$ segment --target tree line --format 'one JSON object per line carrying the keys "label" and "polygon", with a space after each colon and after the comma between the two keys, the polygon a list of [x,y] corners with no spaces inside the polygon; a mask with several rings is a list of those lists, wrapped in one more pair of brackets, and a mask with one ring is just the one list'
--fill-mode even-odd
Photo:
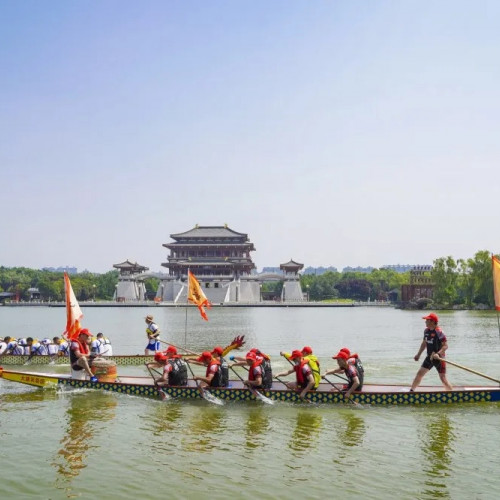
{"label": "tree line", "polygon": [[[425,305],[437,308],[458,306],[473,307],[479,304],[489,307],[494,307],[492,267],[490,251],[477,251],[473,258],[455,260],[452,256],[436,258],[429,276],[434,286],[432,300],[427,300]],[[368,301],[385,300],[397,301],[401,300],[401,286],[410,283],[410,272],[398,273],[392,269],[380,268],[367,273],[357,272],[340,272],[328,271],[320,275],[307,274],[300,277],[302,290],[308,296],[310,301],[323,301],[339,299],[349,299],[359,301]],[[0,266],[0,292],[11,292],[20,300],[28,301],[31,297],[30,288],[37,288],[43,301],[64,301],[64,286],[63,273],[19,267],[11,268]],[[119,277],[118,271],[114,270],[103,274],[85,272],[69,276],[78,301],[99,300],[113,300]],[[160,281],[155,278],[148,278],[145,283],[148,296],[153,297]],[[281,289],[283,282],[265,284],[262,290]]]}
{"label": "tree line", "polygon": [[[9,292],[14,294],[14,298],[25,301],[30,300],[32,293],[30,289],[34,288],[38,289],[42,301],[65,301],[64,280],[64,274],[60,272],[33,269],[21,267],[9,268],[0,266],[0,292]],[[78,301],[101,300],[113,300],[120,273],[116,270],[102,274],[86,272],[70,275],[71,285]],[[148,294],[155,294],[158,286],[159,280],[155,278],[150,278],[145,280],[146,289]]]}
{"label": "tree line", "polygon": [[[484,250],[476,252],[473,258],[455,260],[452,256],[436,258],[433,263],[432,270],[428,275],[433,286],[433,298],[423,300],[414,306],[431,306],[437,309],[458,306],[472,307],[482,305],[490,308],[494,307],[493,281],[491,257],[491,252]],[[328,272],[318,276],[312,275],[303,275],[300,280],[303,291],[308,293],[310,300],[316,301],[341,298],[361,301],[388,300],[401,301],[401,285],[410,284],[410,272],[400,273],[390,269],[374,269],[371,273],[351,272],[342,273],[336,272]]]}

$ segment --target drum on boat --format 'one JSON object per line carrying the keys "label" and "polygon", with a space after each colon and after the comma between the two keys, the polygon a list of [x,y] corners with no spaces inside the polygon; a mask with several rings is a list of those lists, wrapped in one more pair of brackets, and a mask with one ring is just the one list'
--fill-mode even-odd
{"label": "drum on boat", "polygon": [[113,361],[101,358],[97,358],[92,361],[91,369],[92,373],[96,376],[99,382],[115,382],[117,378],[117,370],[116,363]]}

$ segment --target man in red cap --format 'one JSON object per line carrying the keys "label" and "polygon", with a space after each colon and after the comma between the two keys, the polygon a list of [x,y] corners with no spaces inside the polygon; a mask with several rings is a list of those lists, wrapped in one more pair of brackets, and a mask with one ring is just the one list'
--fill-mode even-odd
{"label": "man in red cap", "polygon": [[[271,388],[273,379],[271,363],[271,359],[270,356],[264,353],[257,348],[252,348],[246,355],[245,357],[231,355],[229,358],[232,362],[231,367],[236,366],[243,366],[247,365],[257,367],[258,365],[262,380],[258,388],[267,389]],[[252,369],[250,367],[248,381],[256,379],[250,379],[250,373]],[[255,385],[254,383],[249,385]]]}
{"label": "man in red cap", "polygon": [[89,344],[92,336],[88,329],[81,329],[76,339],[72,340],[70,348],[70,361],[72,370],[77,371],[85,370],[90,379],[91,382],[96,382],[99,380],[95,377],[90,368],[91,365]]}
{"label": "man in red cap", "polygon": [[226,387],[229,382],[224,383],[223,377],[221,373],[221,362],[213,357],[211,352],[205,351],[195,360],[187,359],[186,361],[190,363],[202,364],[207,367],[205,377],[194,376],[194,380],[200,381],[201,388],[214,387]]}
{"label": "man in red cap", "polygon": [[423,351],[427,349],[427,355],[417,373],[409,391],[413,391],[418,387],[426,373],[434,366],[437,370],[441,381],[446,389],[452,391],[452,386],[448,381],[446,375],[446,363],[439,359],[444,358],[448,345],[446,337],[440,327],[437,326],[439,319],[435,312],[423,317],[426,324],[424,332],[424,338],[421,344],[418,353],[414,356],[415,361],[418,361]]}
{"label": "man in red cap", "polygon": [[161,377],[156,380],[156,386],[186,386],[188,381],[187,370],[187,366],[186,364],[177,353],[177,349],[173,346],[169,346],[165,352],[157,352],[154,357],[155,363],[148,363],[146,367],[158,366],[163,367],[163,372]]}
{"label": "man in red cap", "polygon": [[278,377],[282,377],[295,372],[296,376],[296,382],[287,382],[285,386],[295,390],[300,391],[299,396],[303,400],[308,391],[315,390],[318,386],[313,375],[313,372],[310,366],[308,358],[304,358],[302,351],[293,350],[289,358],[294,364],[290,370],[281,373],[275,376]]}
{"label": "man in red cap", "polygon": [[353,392],[362,390],[362,383],[357,369],[355,364],[350,364],[349,361],[351,354],[348,349],[344,348],[331,358],[337,360],[338,368],[329,370],[326,371],[323,377],[332,374],[343,372],[348,380],[348,384],[342,389],[346,392],[343,392],[346,399],[350,399]]}

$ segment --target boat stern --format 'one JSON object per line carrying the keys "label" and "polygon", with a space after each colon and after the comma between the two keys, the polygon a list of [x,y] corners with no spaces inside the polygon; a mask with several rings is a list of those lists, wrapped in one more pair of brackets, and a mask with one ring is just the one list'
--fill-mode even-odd
{"label": "boat stern", "polygon": [[54,376],[44,375],[46,374],[29,373],[17,372],[4,369],[0,367],[0,375],[3,379],[28,385],[39,387],[52,387],[58,385],[58,378]]}

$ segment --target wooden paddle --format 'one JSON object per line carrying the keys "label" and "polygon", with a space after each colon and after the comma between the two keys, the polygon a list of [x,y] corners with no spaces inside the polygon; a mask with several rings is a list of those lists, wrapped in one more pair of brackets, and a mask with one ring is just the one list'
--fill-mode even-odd
{"label": "wooden paddle", "polygon": [[459,364],[438,356],[433,358],[439,360],[456,367],[472,373],[500,384],[500,380],[496,379],[484,374]]}
{"label": "wooden paddle", "polygon": [[145,365],[153,379],[155,387],[156,387],[162,400],[167,400],[171,399],[171,396],[159,387],[153,373],[152,374],[153,371],[159,375],[161,376],[161,373],[153,368],[150,368],[146,363]]}
{"label": "wooden paddle", "polygon": [[169,342],[164,341],[160,339],[159,339],[161,343],[174,347],[177,349],[183,350],[185,352],[192,355],[200,357],[199,356],[202,354],[194,352],[182,347],[178,346],[175,345]]}
{"label": "wooden paddle", "polygon": [[[256,389],[250,385],[246,385],[246,386],[254,396],[263,402],[267,404],[270,404],[272,405],[276,402],[268,398],[261,393]],[[235,369],[231,366],[229,366],[229,367],[236,375],[243,383],[245,381],[244,380]]]}
{"label": "wooden paddle", "polygon": [[195,380],[195,376],[193,371],[189,363],[186,363],[199,390],[202,397],[204,399],[211,403],[219,405],[223,405],[225,403],[211,393],[206,389],[202,388],[198,380]]}
{"label": "wooden paddle", "polygon": [[[322,375],[322,379],[326,380],[326,381],[340,393],[343,394],[343,392],[324,375],[323,377]],[[350,397],[348,397],[348,401],[352,404],[361,408],[363,406],[359,403],[358,403],[355,401]]]}

